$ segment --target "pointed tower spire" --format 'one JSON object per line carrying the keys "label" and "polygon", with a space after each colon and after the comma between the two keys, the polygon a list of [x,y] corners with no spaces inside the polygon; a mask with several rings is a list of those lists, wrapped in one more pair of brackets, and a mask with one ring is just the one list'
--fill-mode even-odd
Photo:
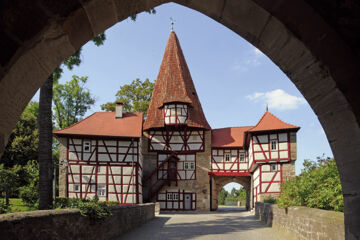
{"label": "pointed tower spire", "polygon": [[211,129],[205,117],[199,100],[187,65],[176,34],[172,31],[170,34],[163,58],[153,92],[152,97],[144,125],[144,130],[152,128],[157,128],[164,127],[164,115],[163,110],[164,104],[173,103],[183,103],[187,104],[189,108],[187,122],[188,127],[195,127],[207,129]]}

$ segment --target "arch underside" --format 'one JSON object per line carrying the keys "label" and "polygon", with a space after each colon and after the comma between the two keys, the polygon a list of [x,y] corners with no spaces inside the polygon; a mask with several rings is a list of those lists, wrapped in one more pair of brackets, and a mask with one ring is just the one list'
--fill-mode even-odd
{"label": "arch underside", "polygon": [[216,210],[218,207],[218,195],[223,187],[229,183],[233,183],[232,182],[240,184],[245,190],[246,192],[246,210],[250,210],[251,207],[253,203],[252,204],[251,189],[251,177],[239,176],[212,176],[211,178],[212,190],[210,194],[211,200],[212,198],[211,205],[211,210]]}
{"label": "arch underside", "polygon": [[[359,127],[360,117],[359,71],[358,53],[360,48],[353,39],[339,31],[339,26],[331,21],[317,4],[321,1],[311,1],[296,0],[292,1],[228,0],[179,0],[178,3],[198,11],[226,26],[257,47],[282,69],[305,97],[318,117],[326,133],[336,160],[340,174],[344,194],[346,239],[360,239],[360,173],[360,131]],[[26,7],[17,1],[10,1],[1,10],[1,34],[0,99],[0,152],[2,152],[9,136],[26,104],[58,65],[94,36],[129,16],[171,1],[159,0],[125,0],[91,0],[87,1],[68,1],[49,4],[45,1],[40,1]],[[349,11],[355,8],[349,3]],[[355,0],[353,6],[357,6]]]}

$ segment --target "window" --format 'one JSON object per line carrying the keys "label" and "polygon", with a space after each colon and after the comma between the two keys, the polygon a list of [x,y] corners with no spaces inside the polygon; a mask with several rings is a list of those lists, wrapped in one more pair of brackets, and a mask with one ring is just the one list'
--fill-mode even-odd
{"label": "window", "polygon": [[99,165],[97,168],[97,172],[100,173],[101,171],[101,167]]}
{"label": "window", "polygon": [[73,184],[73,191],[76,192],[80,192],[80,185],[79,184],[75,184],[74,186]]}
{"label": "window", "polygon": [[272,172],[276,172],[277,170],[277,164],[272,164],[271,163],[270,168]]}
{"label": "window", "polygon": [[91,141],[89,140],[84,140],[83,145],[83,152],[91,152]]}
{"label": "window", "polygon": [[270,144],[271,142],[271,150],[277,150],[277,140],[271,140]]}
{"label": "window", "polygon": [[184,164],[184,169],[187,170],[189,169],[189,164],[190,163],[186,162]]}
{"label": "window", "polygon": [[190,169],[193,170],[195,169],[195,164],[196,163],[192,162],[190,164]]}
{"label": "window", "polygon": [[98,185],[98,189],[97,192],[98,196],[106,196],[106,186],[104,185]]}
{"label": "window", "polygon": [[178,193],[174,193],[173,196],[173,200],[178,200]]}
{"label": "window", "polygon": [[186,124],[187,122],[188,106],[185,104],[167,104],[166,106],[165,104],[164,110],[165,124]]}
{"label": "window", "polygon": [[225,154],[225,162],[230,162],[230,154]]}
{"label": "window", "polygon": [[167,193],[167,200],[173,200],[173,194],[171,193]]}
{"label": "window", "polygon": [[239,158],[240,162],[244,162],[245,160],[245,154],[244,153],[240,153]]}

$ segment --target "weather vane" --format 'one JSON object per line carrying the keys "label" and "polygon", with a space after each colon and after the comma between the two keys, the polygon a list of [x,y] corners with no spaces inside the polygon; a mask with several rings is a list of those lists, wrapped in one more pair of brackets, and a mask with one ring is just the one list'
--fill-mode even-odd
{"label": "weather vane", "polygon": [[173,29],[174,25],[174,21],[172,17],[170,17],[171,25],[171,32],[175,31],[174,30],[174,27]]}

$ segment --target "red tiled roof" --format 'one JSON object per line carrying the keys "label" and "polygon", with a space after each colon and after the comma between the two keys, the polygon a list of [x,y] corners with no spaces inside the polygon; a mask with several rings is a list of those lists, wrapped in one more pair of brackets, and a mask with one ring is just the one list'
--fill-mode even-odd
{"label": "red tiled roof", "polygon": [[165,103],[176,102],[188,103],[190,107],[188,115],[187,125],[191,127],[196,127],[210,129],[210,127],[205,117],[193,83],[192,79],[177,37],[175,33],[171,31],[165,51],[158,76],[156,81],[146,119],[144,125],[144,130],[154,128],[164,127],[164,117],[162,108]]}
{"label": "red tiled roof", "polygon": [[294,129],[298,130],[301,128],[300,127],[286,123],[287,122],[284,122],[272,114],[268,111],[266,111],[262,117],[256,125],[252,128],[247,131],[252,132],[257,132],[264,131],[277,130],[290,129]]}
{"label": "red tiled roof", "polygon": [[244,133],[253,127],[251,126],[247,127],[234,127],[218,129],[213,129],[212,132],[212,147],[243,147],[244,145]]}
{"label": "red tiled roof", "polygon": [[100,136],[123,137],[136,137],[140,138],[142,135],[142,129],[143,113],[123,113],[123,118],[115,118],[115,112],[97,112],[69,127],[59,130],[52,131],[55,136],[68,135],[85,135]]}

